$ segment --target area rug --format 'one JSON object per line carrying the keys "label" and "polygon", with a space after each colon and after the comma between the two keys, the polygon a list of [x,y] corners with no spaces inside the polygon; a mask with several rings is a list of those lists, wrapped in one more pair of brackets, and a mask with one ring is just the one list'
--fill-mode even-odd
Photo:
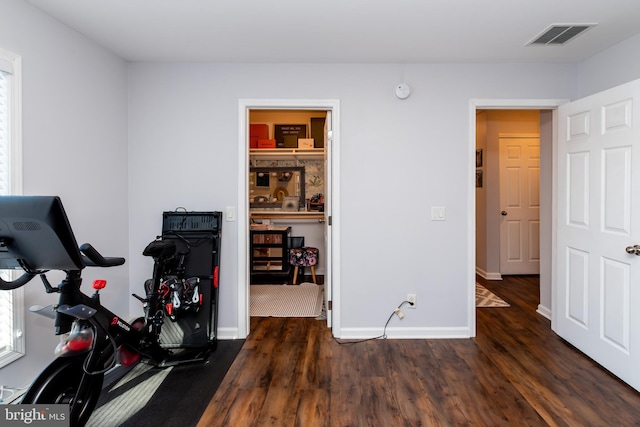
{"label": "area rug", "polygon": [[305,282],[298,285],[250,285],[250,316],[257,317],[317,317],[321,314],[323,299],[323,286]]}
{"label": "area rug", "polygon": [[109,372],[105,378],[105,383],[96,408],[88,422],[86,427],[195,427],[231,365],[242,348],[244,340],[219,340],[215,350],[209,356],[206,361],[161,369],[142,363],[129,368],[121,366]]}
{"label": "area rug", "polygon": [[502,299],[478,283],[476,283],[476,307],[509,307],[510,305]]}

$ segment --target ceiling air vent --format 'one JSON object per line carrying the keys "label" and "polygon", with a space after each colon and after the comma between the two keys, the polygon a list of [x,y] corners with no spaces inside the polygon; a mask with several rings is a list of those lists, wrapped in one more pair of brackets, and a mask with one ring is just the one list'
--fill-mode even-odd
{"label": "ceiling air vent", "polygon": [[530,41],[527,45],[562,45],[573,39],[587,30],[595,26],[597,24],[554,24]]}

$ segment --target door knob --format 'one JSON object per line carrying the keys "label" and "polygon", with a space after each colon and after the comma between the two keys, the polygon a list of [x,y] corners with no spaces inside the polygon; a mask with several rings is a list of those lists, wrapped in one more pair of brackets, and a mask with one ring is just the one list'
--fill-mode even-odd
{"label": "door knob", "polygon": [[507,212],[503,210],[500,214],[503,216],[507,216]]}
{"label": "door knob", "polygon": [[635,246],[630,246],[626,247],[626,252],[629,254],[640,256],[640,245],[633,245]]}

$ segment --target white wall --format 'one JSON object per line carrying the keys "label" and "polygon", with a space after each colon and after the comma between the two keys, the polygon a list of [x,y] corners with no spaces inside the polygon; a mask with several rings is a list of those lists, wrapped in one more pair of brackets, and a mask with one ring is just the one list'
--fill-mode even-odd
{"label": "white wall", "polygon": [[[402,322],[394,318],[389,327],[410,329],[416,335],[426,335],[434,331],[464,331],[470,323],[467,293],[469,274],[475,261],[468,259],[469,223],[475,165],[470,163],[469,126],[470,98],[572,98],[576,97],[575,65],[479,65],[281,64],[174,64],[138,63],[130,64],[130,174],[131,254],[139,253],[160,228],[160,212],[184,205],[188,210],[218,210],[237,205],[238,99],[317,98],[341,99],[341,254],[341,328],[349,335],[380,333],[389,314],[410,292],[418,294],[419,308],[408,311]],[[237,325],[237,223],[224,222],[221,277],[220,328],[232,332]],[[141,283],[148,276],[149,264],[137,257],[132,263],[132,284]],[[414,91],[404,102],[395,98],[392,91],[402,75]],[[446,206],[447,221],[430,221],[431,206]]]}
{"label": "white wall", "polygon": [[[24,195],[60,195],[79,243],[89,242],[106,255],[128,257],[127,142],[126,63],[100,48],[80,35],[43,14],[24,1],[4,0],[0,3],[0,46],[23,57],[23,117]],[[53,351],[59,339],[53,335],[53,321],[26,312],[26,356],[0,370],[0,385],[26,386],[44,366],[53,359]],[[127,313],[129,295],[128,288],[128,266],[99,270],[86,269],[84,285],[89,289],[94,278],[108,279],[108,286],[103,292],[103,302],[110,307],[121,307],[123,314]],[[25,305],[47,305],[56,301],[56,296],[45,294],[41,281],[35,279],[25,287]],[[61,276],[50,274],[54,286]]]}
{"label": "white wall", "polygon": [[580,84],[579,97],[584,97],[628,82],[640,78],[640,39],[640,35],[636,35],[584,61],[580,65],[580,76],[579,80]]}

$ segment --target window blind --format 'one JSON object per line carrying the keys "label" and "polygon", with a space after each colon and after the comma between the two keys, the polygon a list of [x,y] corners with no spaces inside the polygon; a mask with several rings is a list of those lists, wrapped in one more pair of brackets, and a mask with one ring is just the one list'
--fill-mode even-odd
{"label": "window blind", "polygon": [[[12,194],[20,190],[13,181],[12,175],[15,161],[19,163],[19,159],[14,158],[18,150],[12,147],[20,145],[19,134],[20,123],[13,122],[21,116],[13,109],[19,109],[21,104],[20,99],[19,78],[16,74],[20,74],[20,57],[0,49],[0,196]],[[19,289],[9,292],[0,292],[0,368],[24,355],[25,350],[23,330],[24,326],[23,297],[23,289]],[[4,270],[2,274],[4,280],[11,280],[13,274]]]}
{"label": "window blind", "polygon": [[10,128],[10,92],[10,74],[0,70],[0,195],[6,195],[10,194],[9,176],[10,170],[10,151],[9,136]]}

